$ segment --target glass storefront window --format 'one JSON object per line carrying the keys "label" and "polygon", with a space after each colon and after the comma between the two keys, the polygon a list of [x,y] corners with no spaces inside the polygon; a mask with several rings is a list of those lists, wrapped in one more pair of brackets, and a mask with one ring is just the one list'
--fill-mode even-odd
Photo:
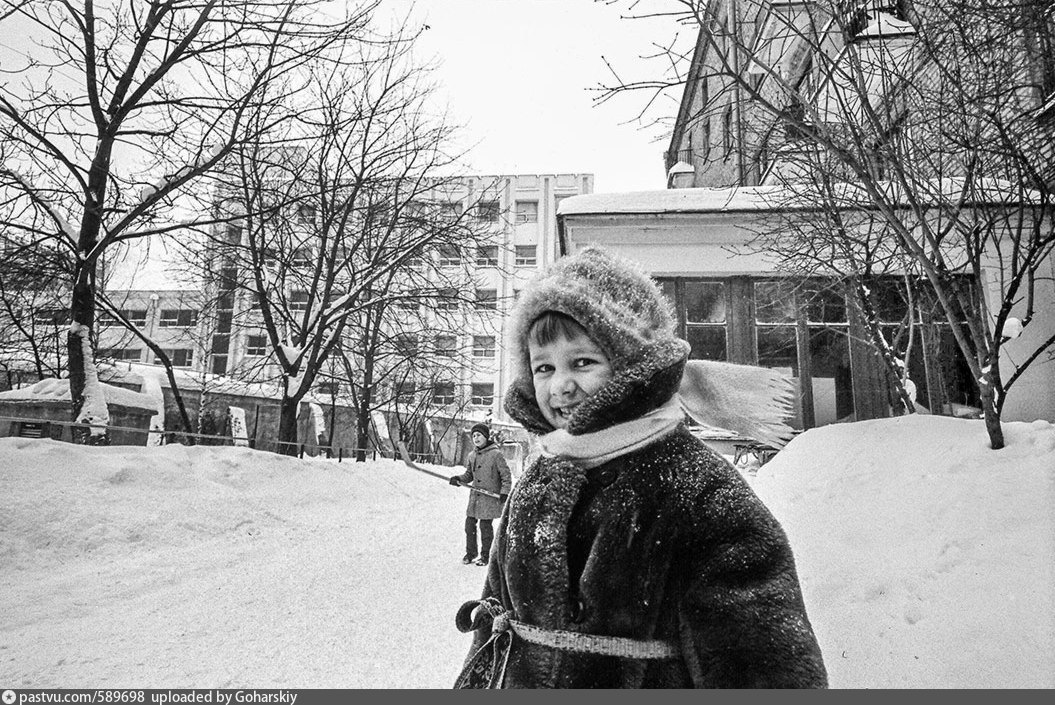
{"label": "glass storefront window", "polygon": [[698,326],[688,325],[686,338],[691,347],[690,358],[723,361],[727,359],[727,343],[725,326],[710,325],[706,326]]}
{"label": "glass storefront window", "polygon": [[830,285],[812,284],[802,290],[809,323],[845,323],[847,319],[846,303],[841,285],[835,283]]}
{"label": "glass storefront window", "polygon": [[753,283],[755,302],[755,318],[758,323],[795,323],[796,317],[795,288],[793,284],[783,281],[775,280],[773,281],[757,281]]}
{"label": "glass storefront window", "polygon": [[726,323],[726,301],[724,284],[719,282],[709,282],[687,281],[683,284],[684,302],[687,323]]}
{"label": "glass storefront window", "polygon": [[756,327],[757,354],[758,364],[764,367],[789,368],[795,377],[799,376],[797,348],[796,329],[792,326],[760,326]]}

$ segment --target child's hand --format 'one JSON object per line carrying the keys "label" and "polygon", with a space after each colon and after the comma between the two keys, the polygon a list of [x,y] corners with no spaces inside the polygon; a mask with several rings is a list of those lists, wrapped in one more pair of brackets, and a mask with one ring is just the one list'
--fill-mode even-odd
{"label": "child's hand", "polygon": [[507,500],[508,496],[508,494],[500,494],[500,503],[504,505]]}
{"label": "child's hand", "polygon": [[455,476],[451,476],[449,479],[449,483],[453,486],[459,486],[461,483],[458,475]]}

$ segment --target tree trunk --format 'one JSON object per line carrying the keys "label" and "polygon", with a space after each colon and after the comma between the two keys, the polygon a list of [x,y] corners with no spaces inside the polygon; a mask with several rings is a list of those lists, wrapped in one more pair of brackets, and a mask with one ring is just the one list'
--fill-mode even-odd
{"label": "tree trunk", "polygon": [[[112,143],[110,136],[101,136],[88,176],[88,186],[77,244],[79,260],[75,267],[71,307],[71,322],[86,327],[89,340],[94,328],[96,277],[96,259],[89,256],[98,243],[98,236],[102,227],[103,207],[109,174]],[[86,381],[86,366],[95,362],[85,358],[80,335],[72,331],[67,334],[68,368],[73,417],[73,421],[77,419],[83,406]]]}
{"label": "tree trunk", "polygon": [[987,371],[983,374],[979,384],[980,402],[987,432],[990,440],[990,447],[994,450],[1001,450],[1005,445],[1001,422],[1001,411],[997,402],[997,389],[1001,379],[993,372],[997,369],[998,361],[991,355],[987,360]]}
{"label": "tree trunk", "polygon": [[82,335],[72,330],[72,322],[87,327],[89,336],[94,327],[94,291],[90,283],[91,279],[83,270],[78,273],[73,289],[70,312],[71,330],[67,332],[67,347],[69,379],[72,408],[72,420],[76,421],[83,407],[86,382],[86,365],[92,362],[85,359]]}
{"label": "tree trunk", "polygon": [[371,395],[368,387],[365,386],[356,412],[356,446],[355,461],[362,462],[366,460],[366,451],[369,445],[370,405]]}
{"label": "tree trunk", "polygon": [[285,455],[296,456],[298,451],[298,430],[297,425],[300,399],[284,396],[281,403],[278,436],[278,452]]}

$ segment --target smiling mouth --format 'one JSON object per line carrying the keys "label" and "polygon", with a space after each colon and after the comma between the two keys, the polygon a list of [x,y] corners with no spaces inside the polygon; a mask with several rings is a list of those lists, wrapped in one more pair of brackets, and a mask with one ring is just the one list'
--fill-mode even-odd
{"label": "smiling mouth", "polygon": [[554,412],[561,418],[566,420],[570,418],[575,409],[577,408],[578,404],[570,406],[560,408],[562,407],[553,407]]}

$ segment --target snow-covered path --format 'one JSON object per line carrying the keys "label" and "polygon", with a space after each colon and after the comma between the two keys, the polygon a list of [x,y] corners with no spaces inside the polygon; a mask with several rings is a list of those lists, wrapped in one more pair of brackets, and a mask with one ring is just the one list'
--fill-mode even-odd
{"label": "snow-covered path", "polygon": [[[0,681],[22,687],[362,687],[450,687],[469,640],[453,628],[453,614],[460,603],[479,594],[485,569],[460,564],[465,492],[391,462],[363,464],[292,460],[241,449],[172,448],[158,449],[167,461],[152,469],[135,467],[137,450],[115,448],[92,451],[90,464],[61,472],[65,486],[41,487],[39,504],[22,495],[4,523],[23,512],[44,520],[40,530],[17,538],[36,545],[36,559],[12,557],[10,541],[4,540],[4,560],[22,564],[0,577],[4,600],[0,630]],[[72,447],[40,441],[5,441],[5,450],[18,443],[24,453],[45,452],[59,460]],[[166,495],[152,509],[141,504],[151,493],[143,485]],[[32,480],[4,475],[4,484]]]}

